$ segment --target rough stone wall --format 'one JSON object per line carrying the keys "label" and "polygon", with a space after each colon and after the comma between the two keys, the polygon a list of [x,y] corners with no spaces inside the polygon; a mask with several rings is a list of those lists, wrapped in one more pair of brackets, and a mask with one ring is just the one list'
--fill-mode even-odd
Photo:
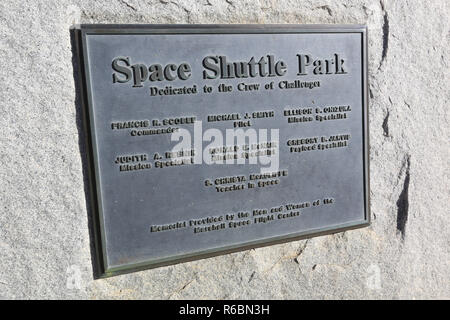
{"label": "rough stone wall", "polygon": [[[159,298],[163,299],[302,298],[450,298],[449,125],[449,27],[450,3],[446,0],[417,1],[321,0],[292,1],[189,0],[45,1],[2,0],[0,7],[0,298]],[[369,29],[370,157],[372,225],[368,228],[253,250],[100,280],[93,280],[86,196],[86,182],[83,165],[84,150],[79,104],[77,100],[70,26],[79,23],[278,23],[367,24]]]}

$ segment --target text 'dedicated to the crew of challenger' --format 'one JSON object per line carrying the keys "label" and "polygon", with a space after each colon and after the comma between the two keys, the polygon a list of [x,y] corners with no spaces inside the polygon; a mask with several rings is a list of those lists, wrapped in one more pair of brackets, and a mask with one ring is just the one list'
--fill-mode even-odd
{"label": "text 'dedicated to the crew of challenger'", "polygon": [[153,26],[113,26],[87,25],[80,28],[79,39],[89,157],[94,220],[98,256],[104,276],[164,265],[364,226],[369,223],[368,200],[368,158],[366,29],[362,26]]}

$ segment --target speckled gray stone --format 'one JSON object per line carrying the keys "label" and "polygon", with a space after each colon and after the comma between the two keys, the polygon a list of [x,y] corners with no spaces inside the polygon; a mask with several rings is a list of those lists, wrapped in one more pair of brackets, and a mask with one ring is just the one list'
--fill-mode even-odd
{"label": "speckled gray stone", "polygon": [[[173,0],[131,1],[29,1],[5,0],[0,2],[0,147],[0,297],[11,299],[57,298],[108,299],[125,298],[186,299],[255,299],[408,298],[450,298],[450,265],[449,104],[450,3],[446,0],[420,1],[335,1],[221,0],[183,1]],[[70,28],[75,23],[350,23],[367,24],[369,29],[370,155],[372,225],[368,228],[248,251],[100,280],[93,280],[86,196],[86,180],[83,167],[84,147],[76,89]]]}

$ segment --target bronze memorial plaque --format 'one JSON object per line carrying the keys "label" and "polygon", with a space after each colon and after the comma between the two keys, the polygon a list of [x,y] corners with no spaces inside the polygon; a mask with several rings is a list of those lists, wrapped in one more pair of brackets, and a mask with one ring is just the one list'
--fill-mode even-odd
{"label": "bronze memorial plaque", "polygon": [[367,61],[367,30],[365,26],[283,25],[82,25],[75,31],[82,75],[82,92],[93,207],[93,224],[98,263],[102,277],[186,261],[365,226],[369,224]]}

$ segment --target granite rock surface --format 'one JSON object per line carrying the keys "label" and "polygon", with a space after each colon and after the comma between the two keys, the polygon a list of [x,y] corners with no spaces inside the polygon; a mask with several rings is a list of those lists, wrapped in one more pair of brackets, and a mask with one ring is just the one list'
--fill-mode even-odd
{"label": "granite rock surface", "polygon": [[[303,299],[384,298],[391,299],[450,298],[450,244],[449,123],[450,3],[446,0],[417,1],[323,0],[287,1],[265,0],[200,0],[39,1],[3,0],[0,5],[0,297],[9,299],[62,298],[101,299],[134,298],[167,299]],[[76,23],[218,23],[367,24],[369,33],[370,143],[370,170],[372,225],[367,228],[253,250],[100,280],[93,280],[84,158],[85,154],[74,64],[74,52],[70,29]]]}

